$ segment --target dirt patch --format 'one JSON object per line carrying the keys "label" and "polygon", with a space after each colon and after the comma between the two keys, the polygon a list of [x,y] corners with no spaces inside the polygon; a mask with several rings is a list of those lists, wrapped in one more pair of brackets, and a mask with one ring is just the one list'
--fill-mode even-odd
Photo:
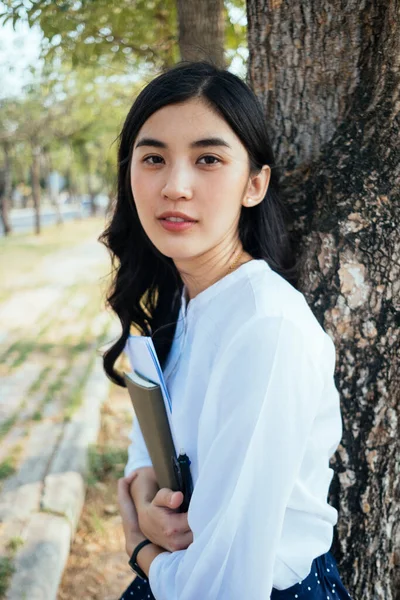
{"label": "dirt patch", "polygon": [[84,508],[58,594],[57,600],[70,600],[75,597],[84,600],[118,600],[134,576],[127,563],[128,558],[124,548],[124,537],[117,504],[117,480],[123,473],[129,442],[128,435],[131,426],[132,412],[127,391],[112,385],[110,396],[102,410],[102,424],[97,446],[91,450],[91,474]]}

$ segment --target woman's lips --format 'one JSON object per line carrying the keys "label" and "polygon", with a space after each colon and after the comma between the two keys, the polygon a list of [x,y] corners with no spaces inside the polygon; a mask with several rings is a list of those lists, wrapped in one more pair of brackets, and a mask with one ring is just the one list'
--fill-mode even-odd
{"label": "woman's lips", "polygon": [[177,232],[184,231],[193,227],[197,222],[195,221],[183,221],[179,222],[173,221],[169,221],[165,219],[159,219],[160,223],[161,223],[162,227],[168,231]]}

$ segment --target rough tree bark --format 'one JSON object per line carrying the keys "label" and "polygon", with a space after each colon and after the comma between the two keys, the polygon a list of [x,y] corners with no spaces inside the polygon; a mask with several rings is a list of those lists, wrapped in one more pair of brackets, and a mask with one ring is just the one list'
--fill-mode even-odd
{"label": "rough tree bark", "polygon": [[32,154],[31,179],[32,179],[32,194],[35,213],[35,232],[38,236],[41,231],[40,206],[41,195],[40,190],[40,158],[41,150],[38,144],[34,141],[31,142]]}
{"label": "rough tree bark", "polygon": [[400,587],[399,427],[400,375],[399,354],[400,292],[400,0],[350,0],[346,2],[323,0],[302,0],[295,5],[287,0],[248,0],[249,80],[262,101],[269,121],[278,165],[282,166],[284,194],[294,210],[293,228],[302,265],[300,285],[320,322],[334,340],[337,348],[337,385],[341,394],[344,434],[332,465],[336,472],[330,491],[330,500],[340,511],[333,549],[344,581],[356,600],[398,600]]}
{"label": "rough tree bark", "polygon": [[182,60],[205,60],[219,66],[225,66],[224,55],[224,0],[177,0],[178,11],[179,41],[180,52]]}
{"label": "rough tree bark", "polygon": [[12,229],[9,217],[9,207],[11,204],[12,182],[12,174],[10,152],[10,144],[7,142],[3,142],[4,164],[4,169],[2,190],[0,190],[0,217],[2,221],[4,233],[5,237],[11,233]]}

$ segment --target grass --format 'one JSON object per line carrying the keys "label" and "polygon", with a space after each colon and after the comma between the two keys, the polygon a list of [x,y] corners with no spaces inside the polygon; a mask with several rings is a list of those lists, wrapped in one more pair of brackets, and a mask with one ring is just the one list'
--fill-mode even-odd
{"label": "grass", "polygon": [[23,546],[24,542],[22,538],[18,536],[13,536],[9,541],[7,545],[7,550],[12,553],[15,553],[19,548]]}
{"label": "grass", "polygon": [[0,481],[5,479],[14,473],[15,473],[18,462],[23,448],[22,448],[21,444],[16,444],[10,452],[6,459],[3,460],[0,464]]}
{"label": "grass", "polygon": [[4,437],[13,426],[15,423],[17,419],[17,414],[14,414],[5,421],[2,423],[0,423],[0,440]]}
{"label": "grass", "polygon": [[42,386],[46,381],[48,377],[51,372],[51,367],[50,365],[46,365],[41,371],[36,380],[33,382],[28,391],[28,395],[30,395],[34,394],[39,391]]}
{"label": "grass", "polygon": [[7,458],[0,463],[0,481],[12,475],[15,471],[15,466],[14,461],[12,457],[8,456]]}
{"label": "grass", "polygon": [[6,594],[10,579],[13,574],[15,570],[13,563],[13,556],[4,556],[0,558],[0,598],[5,598],[5,594]]}
{"label": "grass", "polygon": [[60,393],[63,389],[64,381],[68,374],[72,363],[69,362],[66,367],[65,367],[58,373],[57,377],[48,387],[42,399],[41,406],[42,408],[51,401],[57,393]]}
{"label": "grass", "polygon": [[9,540],[6,550],[8,555],[0,557],[0,599],[4,598],[8,588],[9,582],[12,576],[15,571],[14,564],[14,556],[17,551],[24,543],[23,539],[18,536],[15,536]]}
{"label": "grass", "polygon": [[[14,369],[18,367],[25,362],[28,356],[33,350],[37,349],[38,345],[36,340],[25,340],[21,341],[18,341],[16,345],[16,350],[19,354],[16,356],[11,365],[11,368]],[[39,332],[38,336],[39,338],[41,334]]]}
{"label": "grass", "polygon": [[90,508],[88,511],[88,515],[89,519],[88,520],[89,530],[93,533],[103,535],[105,531],[105,528],[103,520],[102,515],[95,510]]}
{"label": "grass", "polygon": [[98,482],[102,482],[104,479],[112,474],[116,479],[123,476],[124,472],[124,468],[127,461],[127,452],[126,448],[119,448],[96,445],[92,445],[89,449],[89,464],[88,485],[93,486]]}
{"label": "grass", "polygon": [[[56,377],[47,387],[47,389],[43,390],[43,395],[41,399],[40,404],[32,415],[32,421],[40,421],[43,416],[43,408],[53,400],[55,395],[61,393],[64,387],[64,382],[69,372],[71,365],[71,361],[69,361],[67,365],[62,369],[59,372]],[[47,365],[44,369],[51,370],[51,366]]]}

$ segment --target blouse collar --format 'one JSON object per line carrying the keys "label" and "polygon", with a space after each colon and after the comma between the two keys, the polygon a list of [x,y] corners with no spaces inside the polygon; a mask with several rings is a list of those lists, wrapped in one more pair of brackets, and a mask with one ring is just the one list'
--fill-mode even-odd
{"label": "blouse collar", "polygon": [[253,259],[243,264],[234,271],[229,273],[201,292],[188,302],[187,301],[187,289],[185,284],[183,287],[181,298],[181,309],[183,314],[186,315],[195,308],[197,309],[205,304],[236,282],[253,273],[267,269],[270,270],[268,263],[263,259]]}

